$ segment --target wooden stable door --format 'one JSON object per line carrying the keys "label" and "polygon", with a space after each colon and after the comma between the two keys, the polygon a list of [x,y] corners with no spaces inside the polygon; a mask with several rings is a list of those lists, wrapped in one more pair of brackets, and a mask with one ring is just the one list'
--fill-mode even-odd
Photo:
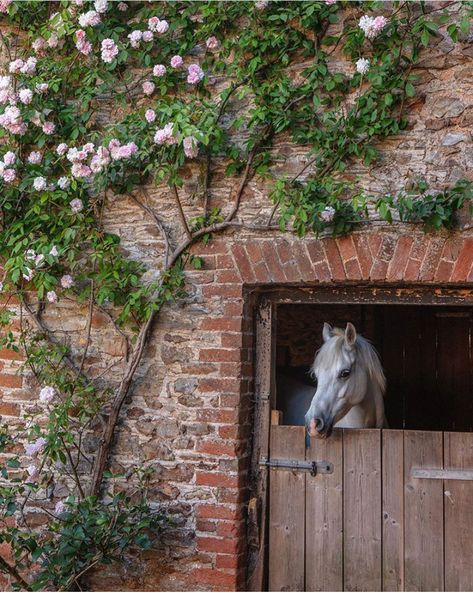
{"label": "wooden stable door", "polygon": [[[306,449],[304,427],[272,425],[270,433],[269,480],[269,535],[268,588],[274,591],[473,591],[473,433],[464,433],[367,429],[363,430],[338,430],[327,440],[311,439],[310,448]],[[312,461],[323,462],[320,466],[332,472],[312,474],[306,469]],[[302,465],[302,469],[286,469],[296,463]]]}

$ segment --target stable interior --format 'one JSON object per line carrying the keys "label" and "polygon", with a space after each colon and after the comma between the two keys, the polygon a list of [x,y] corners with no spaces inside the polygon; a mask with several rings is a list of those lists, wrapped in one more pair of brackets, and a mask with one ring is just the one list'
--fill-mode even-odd
{"label": "stable interior", "polygon": [[[351,320],[359,333],[371,340],[379,353],[387,380],[385,403],[386,416],[390,428],[405,429],[457,431],[473,431],[472,358],[472,323],[473,309],[467,306],[336,304],[281,304],[277,306],[276,370],[279,377],[281,373],[295,377],[315,387],[309,372],[315,353],[322,343],[322,328],[325,320],[333,326],[344,327]],[[278,409],[284,410],[285,406],[276,380],[276,399]]]}

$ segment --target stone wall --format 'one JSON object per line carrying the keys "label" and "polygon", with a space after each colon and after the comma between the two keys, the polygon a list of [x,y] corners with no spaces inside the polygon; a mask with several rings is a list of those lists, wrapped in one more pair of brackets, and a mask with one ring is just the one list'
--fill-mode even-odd
{"label": "stone wall", "polygon": [[[246,517],[248,458],[251,447],[254,355],[253,314],[259,291],[270,285],[385,283],[470,284],[473,280],[473,233],[467,214],[461,217],[459,231],[429,235],[414,226],[399,224],[387,227],[373,219],[352,236],[341,239],[303,239],[273,231],[234,230],[213,239],[208,246],[196,246],[193,252],[203,256],[204,269],[187,273],[188,297],[162,311],[134,388],[122,413],[114,449],[113,470],[125,470],[144,459],[155,471],[151,495],[165,506],[176,520],[153,551],[130,557],[123,564],[98,571],[90,577],[89,588],[99,590],[231,590],[244,587],[246,550]],[[355,162],[348,173],[374,195],[393,192],[420,176],[439,189],[461,178],[472,179],[473,151],[471,128],[473,120],[473,48],[441,39],[425,56],[418,70],[418,94],[409,107],[410,125],[406,131],[381,145],[381,160],[368,169]],[[111,196],[104,225],[121,236],[128,255],[146,262],[152,272],[161,267],[162,241],[152,219],[125,196]],[[5,350],[0,352],[0,412],[3,422],[14,422],[20,414],[35,409],[38,390],[30,378],[16,375],[17,355]],[[118,340],[105,314],[95,313],[92,325],[93,343],[86,362],[97,376],[110,366],[105,378],[113,383],[122,365],[123,342]],[[64,299],[57,308],[45,311],[44,322],[74,349],[84,343],[86,309]],[[243,197],[240,220],[255,222],[265,221],[272,206],[268,198],[269,183],[254,177]],[[182,233],[170,191],[163,188],[149,188],[151,203],[178,241]],[[273,169],[274,175],[299,171],[306,158],[306,152],[283,139],[276,144],[277,164]],[[223,174],[223,163],[217,163],[212,176],[211,206],[228,204],[233,189]],[[198,213],[200,204],[191,196],[197,180],[198,168],[189,167],[182,193],[187,214]],[[38,506],[37,523],[47,520]]]}

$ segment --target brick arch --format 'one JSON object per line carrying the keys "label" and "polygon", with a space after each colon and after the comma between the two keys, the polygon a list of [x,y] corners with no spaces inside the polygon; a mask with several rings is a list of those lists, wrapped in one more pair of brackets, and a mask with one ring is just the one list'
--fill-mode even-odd
{"label": "brick arch", "polygon": [[341,238],[310,239],[302,240],[281,238],[273,239],[254,239],[233,244],[231,250],[242,281],[249,284],[338,282],[349,281],[461,282],[473,282],[473,238],[455,235],[404,234],[389,232],[362,232]]}

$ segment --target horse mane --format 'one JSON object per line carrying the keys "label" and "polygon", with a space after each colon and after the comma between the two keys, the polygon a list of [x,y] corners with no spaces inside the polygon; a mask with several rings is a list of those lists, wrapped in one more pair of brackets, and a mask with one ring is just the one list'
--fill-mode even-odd
{"label": "horse mane", "polygon": [[[356,358],[365,366],[372,381],[377,384],[383,396],[386,389],[386,380],[378,353],[370,341],[357,333],[355,344]],[[332,331],[332,338],[323,344],[321,348],[316,352],[314,361],[310,370],[310,374],[314,377],[319,369],[327,369],[331,368],[336,364],[344,345],[345,330],[335,327]]]}

